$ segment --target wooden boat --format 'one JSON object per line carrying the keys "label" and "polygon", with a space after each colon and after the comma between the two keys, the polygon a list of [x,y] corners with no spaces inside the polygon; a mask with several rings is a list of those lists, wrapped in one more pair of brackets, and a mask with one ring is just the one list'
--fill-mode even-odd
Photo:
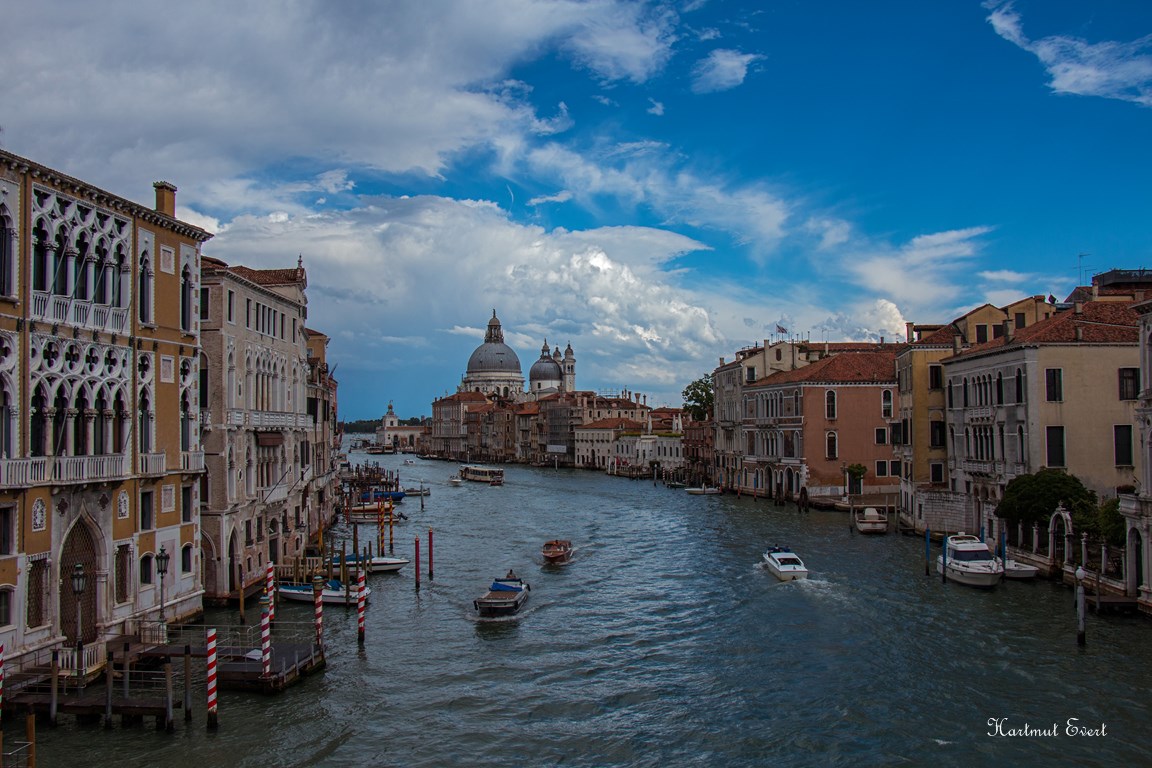
{"label": "wooden boat", "polygon": [[[324,604],[349,605],[357,605],[358,599],[358,587],[354,584],[346,585],[337,579],[325,581],[320,598]],[[277,588],[277,594],[282,599],[299,602],[313,603],[315,598],[313,584],[280,584]],[[371,593],[371,588],[365,585],[365,595],[366,601]]]}
{"label": "wooden boat", "polygon": [[531,587],[510,570],[506,577],[494,579],[484,595],[474,600],[474,607],[481,617],[514,615],[526,603]]}
{"label": "wooden boat", "polygon": [[426,486],[421,486],[419,487],[405,488],[402,492],[407,496],[430,496],[430,488]]}
{"label": "wooden boat", "polygon": [[688,494],[697,495],[717,495],[722,493],[722,489],[715,487],[702,486],[700,487],[690,487],[685,489]]}
{"label": "wooden boat", "polygon": [[346,510],[345,517],[347,522],[353,524],[377,524],[382,521],[386,523],[390,522],[397,523],[408,521],[408,516],[399,511],[374,503],[355,505]]}
{"label": "wooden boat", "polygon": [[799,580],[807,578],[808,574],[806,567],[800,558],[787,547],[775,546],[764,552],[763,557],[767,567],[779,580],[784,581]]}
{"label": "wooden boat", "polygon": [[[410,563],[407,558],[378,555],[369,557],[356,555],[348,555],[348,569],[354,569],[363,563],[367,573],[397,572]],[[336,555],[332,560],[333,568],[339,568],[342,564],[342,555]]]}
{"label": "wooden boat", "polygon": [[854,525],[857,531],[864,534],[886,534],[888,529],[888,520],[886,511],[881,511],[871,507],[854,510]]}
{"label": "wooden boat", "polygon": [[569,562],[573,550],[571,541],[567,540],[550,540],[543,545],[541,554],[545,561],[552,564],[563,564]]}

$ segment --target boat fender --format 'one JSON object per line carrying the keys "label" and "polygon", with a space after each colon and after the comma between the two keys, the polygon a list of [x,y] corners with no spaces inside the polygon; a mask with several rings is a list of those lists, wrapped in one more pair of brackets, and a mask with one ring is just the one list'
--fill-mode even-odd
{"label": "boat fender", "polygon": [[526,591],[530,591],[531,588],[529,584],[524,584],[524,588]]}

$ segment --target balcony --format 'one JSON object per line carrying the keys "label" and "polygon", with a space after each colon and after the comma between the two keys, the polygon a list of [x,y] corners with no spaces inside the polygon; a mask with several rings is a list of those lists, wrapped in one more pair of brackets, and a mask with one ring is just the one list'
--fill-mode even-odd
{"label": "balcony", "polygon": [[243,426],[266,429],[302,428],[309,429],[314,427],[314,420],[309,414],[305,413],[266,411],[253,411],[237,409],[228,410],[226,421],[227,426]]}
{"label": "balcony", "polygon": [[127,455],[98,455],[92,456],[53,457],[48,460],[48,480],[54,484],[83,484],[95,482],[123,480],[129,478],[129,463]]}
{"label": "balcony", "polygon": [[166,464],[166,455],[163,451],[159,453],[143,453],[139,455],[139,475],[148,477],[165,475],[167,471]]}
{"label": "balcony", "polygon": [[44,457],[35,457],[33,458],[17,458],[0,460],[0,488],[6,489],[23,488],[43,484],[47,476],[47,465],[48,459]]}
{"label": "balcony", "polygon": [[205,471],[205,460],[203,451],[183,451],[181,454],[181,468],[183,472],[194,472],[196,473]]}
{"label": "balcony", "polygon": [[128,329],[128,308],[95,304],[93,302],[45,292],[34,292],[30,319],[55,324],[61,323],[85,329],[120,334],[126,333]]}

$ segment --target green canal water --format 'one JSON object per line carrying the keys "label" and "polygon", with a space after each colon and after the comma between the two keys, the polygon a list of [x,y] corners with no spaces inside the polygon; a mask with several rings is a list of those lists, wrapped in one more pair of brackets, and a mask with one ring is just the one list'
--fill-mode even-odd
{"label": "green canal water", "polygon": [[[1087,646],[1078,648],[1072,591],[1046,582],[1009,583],[989,592],[951,585],[925,574],[923,540],[901,536],[865,537],[851,533],[845,513],[797,510],[735,496],[693,496],[661,486],[578,471],[508,467],[505,486],[447,485],[456,464],[353,455],[400,471],[404,485],[427,482],[432,495],[402,502],[410,520],[395,529],[396,552],[411,556],[415,537],[423,544],[420,586],[411,565],[398,575],[374,574],[364,647],[357,646],[355,610],[325,609],[328,668],[278,696],[221,692],[218,732],[206,731],[203,690],[195,692],[191,723],[178,711],[175,733],[156,732],[152,723],[106,730],[62,715],[58,728],[38,728],[40,766],[691,766],[1148,765],[1151,620],[1088,615]],[[480,621],[471,601],[511,567],[531,584],[531,598],[520,616]],[[807,581],[779,583],[760,564],[764,548],[788,544],[804,558],[812,574]],[[569,566],[546,566],[538,555],[542,542],[567,537],[577,548]],[[277,619],[310,621],[310,605],[280,605]],[[427,577],[427,529],[434,529],[434,578]],[[22,722],[5,723],[5,744],[21,736]],[[210,614],[208,622],[235,623],[235,610]]]}

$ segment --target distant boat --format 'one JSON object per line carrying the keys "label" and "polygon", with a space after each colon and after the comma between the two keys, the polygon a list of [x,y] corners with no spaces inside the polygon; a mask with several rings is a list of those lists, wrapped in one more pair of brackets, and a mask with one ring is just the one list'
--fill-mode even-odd
{"label": "distant boat", "polygon": [[452,475],[448,480],[449,485],[455,486],[459,486],[463,484],[462,478],[458,475]]}
{"label": "distant boat", "polygon": [[807,568],[801,559],[787,547],[775,546],[764,552],[763,557],[767,567],[779,580],[786,581],[806,579],[808,575]]}
{"label": "distant boat", "polygon": [[459,475],[462,479],[468,481],[485,482],[491,485],[502,485],[504,480],[504,470],[502,469],[475,465],[468,465],[461,468]]}
{"label": "distant boat", "polygon": [[[356,605],[358,601],[358,586],[353,584],[346,585],[337,579],[325,581],[321,595],[321,599],[323,604]],[[279,597],[291,601],[312,603],[315,599],[313,584],[280,584],[276,590]],[[371,588],[365,585],[365,595],[366,601],[371,592]]]}
{"label": "distant boat", "polygon": [[701,486],[703,487],[690,487],[685,489],[688,494],[697,495],[717,495],[722,493],[722,489],[715,487]]}
{"label": "distant boat", "polygon": [[[378,555],[370,557],[355,555],[348,555],[348,568],[356,568],[359,564],[364,563],[366,571],[370,573],[397,572],[410,562],[407,558]],[[332,558],[332,567],[339,568],[342,564],[342,558],[339,554]]]}

